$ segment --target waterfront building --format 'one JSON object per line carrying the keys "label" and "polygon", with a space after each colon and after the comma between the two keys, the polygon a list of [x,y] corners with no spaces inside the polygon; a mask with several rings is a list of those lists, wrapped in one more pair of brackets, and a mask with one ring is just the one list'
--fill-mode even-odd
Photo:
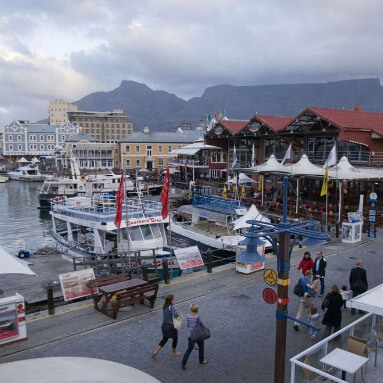
{"label": "waterfront building", "polygon": [[67,140],[79,132],[79,128],[66,121],[63,125],[34,124],[28,121],[14,120],[13,122],[5,126],[3,132],[3,155],[13,160],[23,157],[34,157],[39,156],[52,155],[54,151],[57,147],[63,147]]}
{"label": "waterfront building", "polygon": [[85,133],[78,133],[67,140],[65,147],[65,159],[61,160],[66,164],[63,166],[68,167],[69,163],[68,159],[71,154],[77,159],[80,169],[88,169],[92,170],[97,169],[116,169],[120,167],[120,145],[117,143],[102,143],[97,139]]}
{"label": "waterfront building", "polygon": [[78,125],[82,128],[82,132],[92,136],[101,142],[108,143],[116,143],[125,137],[133,133],[133,127],[132,123],[128,122],[128,117],[124,113],[122,109],[118,109],[111,112],[74,111],[68,112],[68,118],[71,123]]}
{"label": "waterfront building", "polygon": [[51,101],[49,103],[49,124],[53,125],[56,124],[64,124],[67,120],[68,122],[68,117],[67,112],[77,111],[78,109],[77,105],[71,103],[66,101],[55,99],[57,100]]}
{"label": "waterfront building", "polygon": [[177,155],[171,152],[183,146],[193,143],[199,138],[203,136],[203,131],[190,130],[184,132],[180,129],[175,132],[150,132],[149,128],[145,127],[143,132],[136,132],[122,139],[120,143],[120,150],[125,162],[125,167],[127,170],[144,168],[149,169],[165,169],[169,164],[169,160]]}

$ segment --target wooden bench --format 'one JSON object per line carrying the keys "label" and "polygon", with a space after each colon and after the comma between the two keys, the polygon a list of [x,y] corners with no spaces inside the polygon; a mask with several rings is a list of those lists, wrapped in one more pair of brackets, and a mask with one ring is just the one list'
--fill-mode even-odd
{"label": "wooden bench", "polygon": [[87,282],[87,287],[91,288],[93,301],[94,303],[95,308],[98,309],[98,304],[100,300],[102,295],[101,294],[97,292],[97,288],[103,286],[127,280],[131,280],[131,273],[123,273],[121,274],[111,275],[94,279]]}
{"label": "wooden bench", "polygon": [[146,299],[149,303],[151,308],[153,309],[159,288],[158,284],[147,284],[149,285],[141,286],[137,287],[129,291],[123,291],[118,294],[116,301],[112,303],[112,318],[116,319],[119,308],[130,305],[140,302],[142,305]]}

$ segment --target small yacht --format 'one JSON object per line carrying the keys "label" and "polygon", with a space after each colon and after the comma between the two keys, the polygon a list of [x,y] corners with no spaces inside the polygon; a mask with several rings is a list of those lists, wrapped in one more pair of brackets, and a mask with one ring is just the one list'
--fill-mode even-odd
{"label": "small yacht", "polygon": [[9,179],[9,177],[4,175],[0,174],[0,183],[4,183],[8,181]]}
{"label": "small yacht", "polygon": [[[52,235],[60,248],[75,262],[79,259],[86,259],[93,264],[97,275],[102,263],[108,264],[108,259],[112,259],[128,266],[133,267],[139,263],[148,265],[150,271],[156,268],[160,275],[163,269],[162,261],[165,257],[174,276],[179,275],[180,271],[178,263],[174,255],[170,254],[167,242],[165,226],[169,219],[163,219],[161,214],[162,208],[161,203],[139,198],[128,198],[122,207],[122,213],[121,228],[117,230],[114,221],[117,212],[113,196],[102,196],[93,198],[85,197],[63,198],[52,202],[52,208],[50,213],[52,218]],[[139,252],[139,259],[136,257]]]}
{"label": "small yacht", "polygon": [[7,173],[9,177],[9,179],[13,180],[28,181],[44,181],[45,177],[45,175],[41,174],[37,165],[31,164],[27,164],[29,165],[22,166],[17,169],[18,170],[12,171]]}

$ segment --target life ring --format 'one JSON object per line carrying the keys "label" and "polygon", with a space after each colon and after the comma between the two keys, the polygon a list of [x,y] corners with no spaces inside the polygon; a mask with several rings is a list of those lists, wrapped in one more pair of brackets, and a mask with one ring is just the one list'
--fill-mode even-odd
{"label": "life ring", "polygon": [[81,184],[79,187],[79,190],[82,190],[83,188],[83,186]]}
{"label": "life ring", "polygon": [[82,175],[81,174],[80,179],[81,181],[85,181],[86,180],[86,176]]}

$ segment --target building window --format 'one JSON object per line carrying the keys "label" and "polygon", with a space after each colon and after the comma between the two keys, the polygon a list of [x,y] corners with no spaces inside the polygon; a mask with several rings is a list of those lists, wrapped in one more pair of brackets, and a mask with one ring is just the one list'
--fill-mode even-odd
{"label": "building window", "polygon": [[62,141],[65,141],[65,135],[62,135]]}
{"label": "building window", "polygon": [[152,147],[151,145],[147,145],[146,148],[146,155],[148,156],[152,156]]}
{"label": "building window", "polygon": [[37,150],[37,145],[35,144],[30,144],[30,150]]}
{"label": "building window", "polygon": [[18,135],[17,138],[18,141],[21,141],[22,140],[21,135]]}
{"label": "building window", "polygon": [[126,146],[125,150],[126,148],[126,152],[130,152],[130,145],[126,145]]}
{"label": "building window", "polygon": [[140,160],[136,160],[136,167],[140,167],[141,165]]}
{"label": "building window", "polygon": [[36,141],[36,135],[30,135],[29,137],[30,141]]}
{"label": "building window", "polygon": [[172,146],[168,146],[168,152],[169,154],[172,150]]}
{"label": "building window", "polygon": [[22,146],[20,143],[18,146],[18,150],[21,151],[22,150]]}
{"label": "building window", "polygon": [[11,143],[9,146],[9,150],[12,151],[13,151],[13,146]]}
{"label": "building window", "polygon": [[163,147],[162,146],[158,146],[158,152],[161,153],[163,152]]}
{"label": "building window", "polygon": [[140,146],[138,145],[136,145],[136,152],[139,153],[140,151]]}
{"label": "building window", "polygon": [[130,167],[131,165],[131,160],[129,159],[127,160],[126,161],[126,167]]}
{"label": "building window", "polygon": [[40,141],[44,141],[44,136],[42,135],[40,135]]}
{"label": "building window", "polygon": [[44,149],[44,145],[42,144],[40,144],[40,150],[43,151]]}
{"label": "building window", "polygon": [[13,135],[9,135],[8,138],[9,141],[13,141]]}
{"label": "building window", "polygon": [[164,161],[163,158],[158,158],[158,164],[159,166],[163,166],[164,165]]}

